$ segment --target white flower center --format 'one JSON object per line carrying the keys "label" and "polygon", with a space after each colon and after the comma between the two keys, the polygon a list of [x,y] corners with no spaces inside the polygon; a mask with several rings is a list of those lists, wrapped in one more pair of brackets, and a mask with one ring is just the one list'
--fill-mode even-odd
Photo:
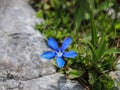
{"label": "white flower center", "polygon": [[61,57],[63,55],[63,51],[62,53],[60,49],[57,51],[56,52],[58,57]]}

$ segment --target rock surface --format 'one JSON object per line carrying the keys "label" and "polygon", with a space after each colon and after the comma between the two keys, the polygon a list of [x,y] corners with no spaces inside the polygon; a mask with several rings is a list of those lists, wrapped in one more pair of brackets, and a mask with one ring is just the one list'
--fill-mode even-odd
{"label": "rock surface", "polygon": [[45,60],[41,59],[39,55],[45,51],[48,50],[47,46],[42,35],[34,29],[34,27],[35,23],[39,23],[43,20],[39,20],[35,17],[35,13],[34,11],[29,5],[26,0],[0,0],[0,90],[85,90],[78,84],[79,83],[74,81],[66,80],[63,75],[56,73],[55,67],[51,64],[50,60],[49,62]]}
{"label": "rock surface", "polygon": [[120,55],[118,58],[118,63],[116,67],[117,70],[113,72],[110,73],[110,76],[114,79],[115,83],[115,85],[118,89],[119,90],[120,90]]}
{"label": "rock surface", "polygon": [[6,76],[10,75],[13,77],[15,77],[21,79],[31,79],[39,76],[51,74],[55,72],[55,68],[48,62],[44,60],[40,59],[39,55],[44,51],[47,50],[47,47],[42,36],[36,31],[34,30],[34,26],[37,20],[34,15],[35,13],[25,0],[16,0],[18,1],[12,0],[0,0],[0,41],[0,72],[1,70],[0,75],[1,79],[5,77],[2,76]]}
{"label": "rock surface", "polygon": [[0,90],[86,90],[76,81],[66,80],[64,76],[64,75],[56,73],[55,74],[49,75],[42,77],[32,79],[24,81],[12,79],[8,80],[4,82],[0,82]]}

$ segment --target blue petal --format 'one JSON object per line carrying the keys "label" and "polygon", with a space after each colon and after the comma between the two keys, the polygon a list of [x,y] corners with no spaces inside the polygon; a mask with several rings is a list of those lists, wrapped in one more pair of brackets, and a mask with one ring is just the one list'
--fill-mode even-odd
{"label": "blue petal", "polygon": [[48,38],[48,46],[54,50],[58,50],[58,45],[57,41],[53,38]]}
{"label": "blue petal", "polygon": [[71,43],[72,42],[72,38],[69,37],[65,39],[64,40],[62,44],[62,47],[61,48],[64,53],[64,50],[68,48],[68,47]]}
{"label": "blue petal", "polygon": [[41,56],[41,57],[49,60],[55,57],[56,55],[56,53],[51,51],[46,51],[48,52],[44,52]]}
{"label": "blue petal", "polygon": [[78,55],[77,54],[75,51],[68,51],[70,52],[65,52],[63,55],[64,57],[69,58],[73,58]]}
{"label": "blue petal", "polygon": [[59,68],[62,68],[65,64],[65,62],[61,57],[57,57],[56,62]]}

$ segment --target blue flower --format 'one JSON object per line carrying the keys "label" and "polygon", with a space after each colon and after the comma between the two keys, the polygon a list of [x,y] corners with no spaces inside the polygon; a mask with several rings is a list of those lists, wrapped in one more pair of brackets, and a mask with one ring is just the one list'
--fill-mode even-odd
{"label": "blue flower", "polygon": [[56,63],[60,69],[61,68],[65,65],[65,60],[64,62],[63,56],[67,58],[73,58],[78,54],[74,51],[65,52],[65,51],[71,43],[72,42],[72,38],[69,37],[65,39],[64,40],[61,47],[60,49],[57,42],[54,38],[48,38],[48,46],[52,49],[54,50],[52,51],[47,51],[42,54],[41,57],[46,59],[50,60],[55,57],[56,57]]}

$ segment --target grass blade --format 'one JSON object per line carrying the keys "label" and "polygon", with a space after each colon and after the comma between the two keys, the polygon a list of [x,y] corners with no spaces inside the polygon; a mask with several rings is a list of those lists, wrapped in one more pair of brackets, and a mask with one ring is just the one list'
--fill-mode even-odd
{"label": "grass blade", "polygon": [[94,16],[92,11],[89,12],[91,12],[90,15],[91,26],[91,30],[92,40],[93,47],[94,45],[96,48],[97,44],[97,32],[95,24]]}
{"label": "grass blade", "polygon": [[79,29],[81,22],[84,18],[85,13],[87,10],[88,5],[89,7],[87,0],[76,0],[76,5],[74,17],[74,27],[75,31]]}

